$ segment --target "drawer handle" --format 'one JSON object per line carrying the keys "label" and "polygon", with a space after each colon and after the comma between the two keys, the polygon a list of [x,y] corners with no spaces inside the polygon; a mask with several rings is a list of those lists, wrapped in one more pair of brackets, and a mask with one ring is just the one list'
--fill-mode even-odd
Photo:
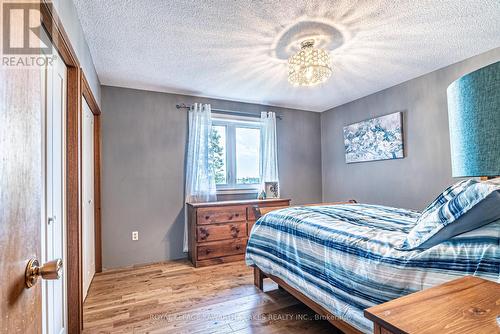
{"label": "drawer handle", "polygon": [[206,249],[205,251],[206,255],[208,255],[212,252],[211,251],[210,249]]}
{"label": "drawer handle", "polygon": [[236,213],[235,216],[238,217],[239,217],[239,213]]}
{"label": "drawer handle", "polygon": [[233,215],[232,215],[227,218],[230,220],[234,219],[233,218]]}
{"label": "drawer handle", "polygon": [[237,238],[240,231],[241,230],[237,227],[233,225],[231,227],[231,233],[233,238]]}
{"label": "drawer handle", "polygon": [[201,234],[200,238],[201,240],[205,240],[209,237],[210,233],[204,228],[200,228],[200,234]]}
{"label": "drawer handle", "polygon": [[236,245],[236,250],[240,250],[241,249],[241,245]]}
{"label": "drawer handle", "polygon": [[208,216],[205,216],[206,221],[207,220],[211,217],[207,215]]}

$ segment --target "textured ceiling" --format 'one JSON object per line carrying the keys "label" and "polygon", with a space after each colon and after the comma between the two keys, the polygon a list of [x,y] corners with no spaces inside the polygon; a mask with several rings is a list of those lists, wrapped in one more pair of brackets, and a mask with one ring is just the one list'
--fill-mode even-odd
{"label": "textured ceiling", "polygon": [[[324,1],[258,0],[185,0],[173,1],[151,0],[74,0],[102,84],[107,85],[219,98],[317,111],[323,111],[500,46],[500,0],[408,0]],[[300,41],[313,36],[321,46],[332,51],[333,74],[327,83],[313,87],[292,87],[287,80],[286,57],[296,49]]]}

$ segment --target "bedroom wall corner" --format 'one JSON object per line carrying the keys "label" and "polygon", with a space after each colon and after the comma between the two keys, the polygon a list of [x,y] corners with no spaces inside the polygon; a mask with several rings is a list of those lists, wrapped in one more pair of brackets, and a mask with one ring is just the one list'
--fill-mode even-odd
{"label": "bedroom wall corner", "polygon": [[53,4],[69,38],[85,75],[95,98],[101,108],[101,86],[87,42],[78,15],[76,8],[72,0],[52,0]]}

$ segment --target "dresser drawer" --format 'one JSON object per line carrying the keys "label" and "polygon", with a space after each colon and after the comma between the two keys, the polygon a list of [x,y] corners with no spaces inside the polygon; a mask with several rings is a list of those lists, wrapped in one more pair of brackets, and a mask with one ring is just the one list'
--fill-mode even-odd
{"label": "dresser drawer", "polygon": [[247,240],[245,239],[237,239],[233,240],[209,243],[203,245],[197,246],[197,260],[201,260],[219,257],[226,256],[230,255],[243,254],[245,251]]}
{"label": "dresser drawer", "polygon": [[203,225],[197,227],[197,242],[203,242],[221,240],[241,238],[247,237],[247,226],[246,221],[242,223],[228,223],[216,225]]}
{"label": "dresser drawer", "polygon": [[211,224],[218,223],[233,222],[246,221],[246,207],[242,206],[237,206],[231,207],[230,206],[226,207],[202,208],[197,210],[197,224]]}

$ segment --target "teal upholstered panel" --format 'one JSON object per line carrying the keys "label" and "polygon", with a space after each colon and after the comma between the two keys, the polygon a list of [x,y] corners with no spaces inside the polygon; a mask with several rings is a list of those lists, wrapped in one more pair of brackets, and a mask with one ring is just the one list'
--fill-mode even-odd
{"label": "teal upholstered panel", "polygon": [[500,176],[500,61],[490,65],[463,76],[451,84],[447,89],[452,163],[453,177],[474,176]]}

